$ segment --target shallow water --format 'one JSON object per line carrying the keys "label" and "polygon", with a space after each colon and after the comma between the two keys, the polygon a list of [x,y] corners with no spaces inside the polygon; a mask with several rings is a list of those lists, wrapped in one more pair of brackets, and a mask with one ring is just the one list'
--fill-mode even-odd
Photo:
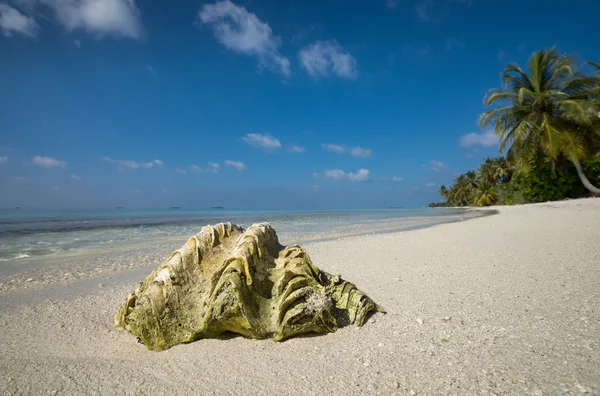
{"label": "shallow water", "polygon": [[180,246],[187,237],[197,233],[204,225],[227,221],[247,227],[254,223],[268,221],[275,227],[283,244],[302,243],[345,236],[419,228],[447,222],[457,221],[481,215],[482,212],[457,209],[429,209],[409,210],[403,209],[316,211],[237,211],[216,209],[210,210],[113,210],[71,210],[53,211],[37,210],[0,210],[0,276],[10,275],[34,267],[42,267],[47,263],[54,263],[62,258],[72,259],[76,256],[122,252],[126,250],[149,248],[177,241]]}

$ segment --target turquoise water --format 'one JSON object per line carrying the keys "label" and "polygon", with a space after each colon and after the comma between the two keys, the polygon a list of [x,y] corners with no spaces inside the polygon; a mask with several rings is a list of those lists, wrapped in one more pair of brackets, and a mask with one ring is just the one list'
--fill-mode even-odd
{"label": "turquoise water", "polygon": [[371,210],[295,211],[267,210],[246,211],[215,209],[128,210],[124,209],[98,210],[13,210],[0,210],[0,261],[24,260],[42,256],[53,256],[95,249],[110,249],[114,247],[147,242],[177,236],[189,236],[198,232],[202,226],[227,221],[247,227],[254,223],[267,221],[274,225],[279,235],[295,243],[307,234],[326,237],[334,234],[340,236],[354,232],[377,232],[382,225],[393,221],[397,229],[425,226],[462,219],[468,212],[458,209],[421,209],[417,210],[397,209]]}

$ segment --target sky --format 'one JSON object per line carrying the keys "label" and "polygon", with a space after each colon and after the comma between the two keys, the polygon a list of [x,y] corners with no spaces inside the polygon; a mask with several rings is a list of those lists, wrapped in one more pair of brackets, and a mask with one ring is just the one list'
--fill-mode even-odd
{"label": "sky", "polygon": [[145,208],[222,206],[243,209],[419,208],[440,199],[437,190],[463,172],[476,168],[484,157],[498,155],[497,139],[491,131],[480,130],[477,122],[487,90],[501,86],[500,73],[509,61],[524,64],[533,51],[554,45],[580,62],[600,59],[599,1],[574,0],[568,4],[551,0],[371,0],[319,1],[246,0],[161,2],[146,0],[0,0],[0,208],[25,207],[52,208],[99,208],[119,206]]}

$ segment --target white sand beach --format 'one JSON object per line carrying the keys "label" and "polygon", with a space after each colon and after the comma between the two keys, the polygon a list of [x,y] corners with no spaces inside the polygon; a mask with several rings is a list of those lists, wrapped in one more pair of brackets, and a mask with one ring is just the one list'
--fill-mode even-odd
{"label": "white sand beach", "polygon": [[70,282],[0,293],[0,373],[0,393],[7,395],[85,394],[126,395],[193,394],[197,395],[356,394],[521,394],[525,395],[600,394],[600,199],[584,199],[571,201],[498,208],[500,214],[412,231],[353,237],[305,245],[314,263],[325,271],[348,278],[388,312],[374,315],[362,328],[348,327],[331,334],[293,339],[282,343],[251,340],[240,337],[202,340],[160,352],[150,351],[126,331],[113,327],[113,315],[129,291],[155,267],[146,267]]}

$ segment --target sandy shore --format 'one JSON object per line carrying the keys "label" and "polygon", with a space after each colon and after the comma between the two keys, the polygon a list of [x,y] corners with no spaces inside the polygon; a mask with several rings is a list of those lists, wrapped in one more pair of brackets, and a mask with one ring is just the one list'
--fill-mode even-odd
{"label": "sandy shore", "polygon": [[112,316],[128,292],[153,268],[139,268],[107,276],[39,288],[0,293],[1,394],[135,394],[267,394],[532,394],[600,394],[600,198],[557,203],[500,208],[498,215],[413,231],[347,238],[305,245],[315,263],[329,273],[344,275],[389,312],[373,316],[363,328],[348,327],[329,335],[294,339],[283,343],[249,340],[239,337],[216,340],[204,340],[153,353],[135,341],[135,337],[112,326]]}

